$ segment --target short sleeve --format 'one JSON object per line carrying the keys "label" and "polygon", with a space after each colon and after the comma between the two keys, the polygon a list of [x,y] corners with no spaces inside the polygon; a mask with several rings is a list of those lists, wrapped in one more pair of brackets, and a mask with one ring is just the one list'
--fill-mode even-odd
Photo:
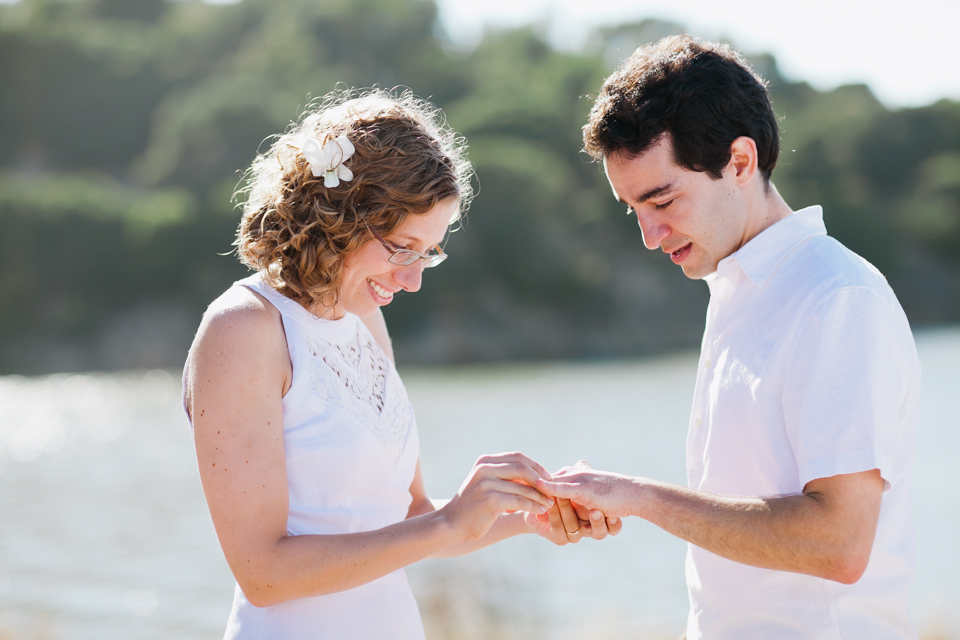
{"label": "short sleeve", "polygon": [[784,380],[783,399],[784,421],[797,464],[800,487],[815,479],[879,469],[888,490],[900,472],[894,465],[902,408],[909,393],[915,361],[915,351],[908,324],[898,305],[894,309],[877,291],[864,287],[850,287],[831,292],[817,305],[798,335]]}

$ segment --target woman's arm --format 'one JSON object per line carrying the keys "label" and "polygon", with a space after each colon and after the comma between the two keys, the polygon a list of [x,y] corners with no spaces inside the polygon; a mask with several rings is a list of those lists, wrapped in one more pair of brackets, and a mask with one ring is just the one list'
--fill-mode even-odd
{"label": "woman's arm", "polygon": [[280,317],[273,307],[249,291],[233,290],[216,302],[206,314],[192,349],[188,385],[188,407],[193,420],[201,480],[220,543],[234,576],[252,605],[265,606],[296,598],[336,592],[364,584],[461,541],[481,538],[505,510],[545,511],[548,500],[531,487],[544,471],[522,455],[482,457],[457,496],[441,509],[374,531],[354,534],[287,536],[288,496],[283,437],[282,395],[289,386],[291,369]]}

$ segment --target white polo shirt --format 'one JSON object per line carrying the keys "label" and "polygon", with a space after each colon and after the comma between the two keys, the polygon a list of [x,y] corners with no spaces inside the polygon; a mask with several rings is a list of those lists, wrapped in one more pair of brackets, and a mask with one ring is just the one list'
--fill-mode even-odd
{"label": "white polo shirt", "polygon": [[920,367],[909,324],[892,290],[874,267],[826,234],[820,207],[814,205],[772,225],[718,265],[717,272],[707,277],[710,296],[687,443],[688,486],[715,494],[738,496],[797,495],[813,479],[879,469],[885,484],[877,532],[868,567],[858,583],[845,585],[816,577],[743,565],[689,544],[686,573],[691,605],[687,639],[775,640],[917,638],[917,634],[907,612],[907,594],[914,570],[912,520],[909,489],[918,419]]}

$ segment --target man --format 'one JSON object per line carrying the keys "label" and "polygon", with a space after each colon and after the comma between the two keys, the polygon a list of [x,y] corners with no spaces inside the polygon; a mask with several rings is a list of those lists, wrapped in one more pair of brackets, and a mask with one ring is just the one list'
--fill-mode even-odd
{"label": "man", "polygon": [[605,83],[584,129],[585,150],[603,163],[615,196],[635,211],[646,248],[663,250],[689,277],[708,281],[710,296],[687,443],[688,488],[577,466],[555,475],[553,482],[538,481],[538,489],[614,517],[639,516],[688,541],[687,580],[691,606],[687,629],[688,639],[916,638],[905,604],[914,566],[909,488],[918,415],[919,363],[907,319],[881,273],[826,234],[819,206],[793,212],[770,181],[779,151],[777,124],[764,84],[732,49],[681,36],[638,49]]}

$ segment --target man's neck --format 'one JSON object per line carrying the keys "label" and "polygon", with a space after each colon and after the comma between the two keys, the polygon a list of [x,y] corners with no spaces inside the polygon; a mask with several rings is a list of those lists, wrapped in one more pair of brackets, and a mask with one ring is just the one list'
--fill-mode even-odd
{"label": "man's neck", "polygon": [[759,185],[760,189],[747,199],[746,204],[749,210],[748,223],[741,247],[769,227],[791,215],[793,211],[781,196],[772,182],[765,185]]}

